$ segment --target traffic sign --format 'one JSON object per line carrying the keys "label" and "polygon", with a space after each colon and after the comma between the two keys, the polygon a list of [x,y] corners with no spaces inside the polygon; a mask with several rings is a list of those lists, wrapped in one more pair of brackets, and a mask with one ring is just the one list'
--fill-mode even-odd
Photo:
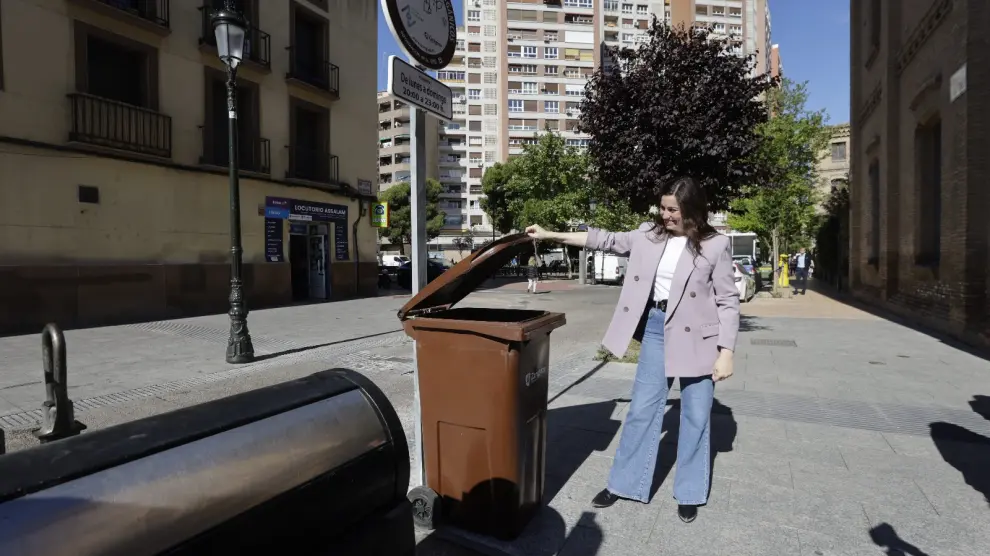
{"label": "traffic sign", "polygon": [[419,70],[397,56],[389,56],[388,77],[388,91],[395,97],[444,119],[449,120],[453,119],[453,94],[450,88],[438,80]]}
{"label": "traffic sign", "polygon": [[391,32],[404,52],[427,68],[437,70],[447,66],[453,58],[456,47],[456,38],[457,28],[452,0],[381,0],[382,9]]}

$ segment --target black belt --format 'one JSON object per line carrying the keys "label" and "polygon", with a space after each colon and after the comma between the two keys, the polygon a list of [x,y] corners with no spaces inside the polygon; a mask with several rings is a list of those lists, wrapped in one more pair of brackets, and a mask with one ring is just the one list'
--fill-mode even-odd
{"label": "black belt", "polygon": [[667,309],[668,301],[667,299],[660,300],[658,301],[651,298],[648,302],[646,307],[648,311],[650,309],[656,308],[665,313],[666,313]]}

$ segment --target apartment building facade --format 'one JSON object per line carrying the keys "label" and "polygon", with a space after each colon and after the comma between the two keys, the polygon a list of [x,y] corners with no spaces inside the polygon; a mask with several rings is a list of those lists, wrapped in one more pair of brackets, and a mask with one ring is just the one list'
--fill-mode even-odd
{"label": "apartment building facade", "polygon": [[851,3],[851,164],[850,265],[851,290],[856,297],[895,312],[913,321],[975,343],[990,347],[990,222],[985,213],[990,204],[990,160],[986,153],[990,123],[990,65],[984,39],[990,31],[990,6],[985,2],[954,0],[903,1],[867,0]]}
{"label": "apartment building facade", "polygon": [[[222,0],[1,0],[0,5],[0,199],[0,329],[36,329],[48,321],[70,326],[226,311],[229,274],[228,136],[225,79],[208,16]],[[244,271],[249,308],[287,303],[295,299],[329,299],[376,292],[376,234],[367,215],[376,180],[375,109],[368,99],[376,86],[376,6],[363,1],[300,0],[280,3],[246,0],[238,3],[251,23],[238,76],[238,132]]]}
{"label": "apartment building facade", "polygon": [[817,166],[819,181],[819,193],[824,200],[832,190],[846,188],[849,183],[851,144],[850,124],[840,124],[830,127],[832,134],[827,150],[822,155]]}
{"label": "apartment building facade", "polygon": [[493,230],[480,207],[482,175],[487,167],[522,154],[524,145],[535,142],[535,134],[548,129],[561,133],[568,145],[585,147],[590,138],[577,130],[587,78],[604,63],[602,46],[634,48],[643,42],[653,16],[673,24],[710,26],[718,33],[733,37],[736,54],[760,53],[755,71],[770,71],[772,67],[769,8],[764,0],[463,0],[464,28],[460,34],[456,61],[437,76],[456,91],[455,97],[465,105],[455,105],[455,120],[445,127],[446,138],[441,137],[441,156],[446,149],[461,156],[465,230],[482,240]]}

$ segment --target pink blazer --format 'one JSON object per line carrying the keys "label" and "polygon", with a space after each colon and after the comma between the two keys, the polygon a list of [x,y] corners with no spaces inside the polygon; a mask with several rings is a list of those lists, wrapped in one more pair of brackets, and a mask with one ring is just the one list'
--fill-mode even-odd
{"label": "pink blazer", "polygon": [[[702,241],[702,253],[695,258],[689,247],[685,249],[676,266],[665,321],[665,373],[667,377],[696,377],[710,375],[720,347],[734,350],[739,326],[739,293],[735,284],[729,237],[719,234]],[[623,356],[635,334],[652,290],[658,266],[667,242],[651,231],[652,223],[644,223],[638,229],[627,232],[612,232],[589,228],[586,249],[606,251],[629,257],[625,278],[618,303],[602,343],[611,352],[619,357]]]}

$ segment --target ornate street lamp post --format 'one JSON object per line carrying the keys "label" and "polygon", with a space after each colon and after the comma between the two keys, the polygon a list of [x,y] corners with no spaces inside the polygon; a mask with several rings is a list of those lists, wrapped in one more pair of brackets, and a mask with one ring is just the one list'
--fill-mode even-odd
{"label": "ornate street lamp post", "polygon": [[254,361],[254,350],[247,324],[247,309],[244,297],[242,278],[242,256],[238,161],[236,94],[236,70],[243,57],[245,38],[248,24],[243,15],[235,10],[230,0],[226,0],[222,9],[213,12],[211,20],[214,29],[219,57],[226,66],[227,78],[226,83],[228,119],[230,220],[231,263],[229,303],[230,329],[226,354],[226,361],[235,365]]}

